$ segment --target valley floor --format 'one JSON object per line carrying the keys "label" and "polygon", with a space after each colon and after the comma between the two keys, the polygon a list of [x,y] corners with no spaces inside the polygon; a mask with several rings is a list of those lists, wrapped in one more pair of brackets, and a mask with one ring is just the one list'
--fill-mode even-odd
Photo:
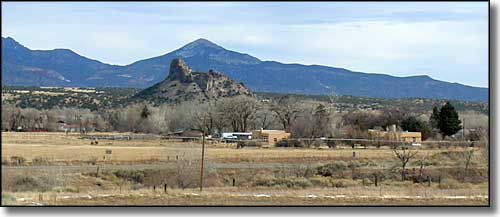
{"label": "valley floor", "polygon": [[[62,133],[3,133],[2,134],[2,205],[26,205],[30,206],[59,205],[111,205],[115,206],[134,205],[162,205],[203,206],[208,205],[227,206],[354,206],[358,205],[379,206],[438,206],[442,205],[463,206],[489,206],[487,164],[474,163],[469,172],[470,179],[460,182],[461,160],[462,149],[458,148],[421,148],[417,155],[426,157],[425,176],[435,177],[429,182],[400,181],[397,161],[392,150],[386,147],[369,149],[338,148],[325,150],[273,148],[268,149],[250,148],[237,149],[231,144],[208,144],[206,151],[204,189],[199,191],[199,180],[201,148],[199,143],[156,139],[128,140],[101,140],[98,145],[90,145],[90,140],[80,138],[75,134],[66,135]],[[333,176],[322,176],[317,174],[317,168],[326,164],[336,165]],[[421,165],[411,162],[407,168],[411,171],[419,171]],[[473,160],[479,163],[484,152],[478,148]],[[373,180],[374,173],[381,179]],[[107,150],[112,150],[112,154],[107,154]],[[354,159],[352,152],[357,152]]]}

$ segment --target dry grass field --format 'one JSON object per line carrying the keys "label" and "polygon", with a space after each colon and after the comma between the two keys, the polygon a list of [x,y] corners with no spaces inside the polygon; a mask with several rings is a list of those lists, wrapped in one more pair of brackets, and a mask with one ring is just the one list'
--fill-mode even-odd
{"label": "dry grass field", "polygon": [[[81,139],[78,134],[2,132],[2,205],[321,205],[488,205],[488,187],[487,166],[484,162],[485,152],[478,148],[473,152],[472,163],[466,173],[468,181],[460,182],[464,149],[460,148],[422,148],[415,159],[407,167],[414,175],[423,170],[424,175],[433,179],[418,183],[411,181],[398,181],[401,171],[393,151],[387,147],[362,149],[340,147],[335,149],[257,148],[236,149],[232,144],[207,144],[206,152],[204,190],[199,192],[199,179],[201,148],[200,143],[158,139],[120,140],[100,140],[98,145],[91,145],[89,139]],[[334,174],[327,176],[318,175],[318,166],[332,164]],[[419,159],[425,159],[425,164],[419,164]],[[112,150],[112,154],[106,154],[106,150]]]}

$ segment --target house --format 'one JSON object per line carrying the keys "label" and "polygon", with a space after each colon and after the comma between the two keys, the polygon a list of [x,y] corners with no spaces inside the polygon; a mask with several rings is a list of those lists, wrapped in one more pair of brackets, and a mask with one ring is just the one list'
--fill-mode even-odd
{"label": "house", "polygon": [[410,143],[421,143],[422,141],[422,133],[420,132],[414,132],[402,131],[397,129],[396,125],[390,125],[385,131],[383,130],[373,129],[369,129],[368,132],[372,137],[374,139],[389,140],[394,141],[398,141]]}
{"label": "house", "polygon": [[60,120],[56,122],[58,126],[58,131],[67,132],[65,133],[72,132],[77,132],[79,128],[80,127],[75,124],[70,124],[65,122],[61,120]]}
{"label": "house", "polygon": [[166,136],[172,138],[177,138],[182,139],[183,142],[194,141],[200,139],[203,135],[202,131],[197,129],[188,129],[184,130],[180,130],[173,132],[167,134]]}
{"label": "house", "polygon": [[277,142],[281,141],[281,140],[290,138],[291,134],[286,132],[282,130],[266,130],[260,129],[262,130],[253,130],[252,133],[252,139],[262,140],[263,141],[267,142],[270,146],[275,146]]}
{"label": "house", "polygon": [[422,141],[422,136],[421,132],[414,132],[402,131],[404,132],[400,132],[399,137],[400,141],[402,141],[410,143],[421,143]]}

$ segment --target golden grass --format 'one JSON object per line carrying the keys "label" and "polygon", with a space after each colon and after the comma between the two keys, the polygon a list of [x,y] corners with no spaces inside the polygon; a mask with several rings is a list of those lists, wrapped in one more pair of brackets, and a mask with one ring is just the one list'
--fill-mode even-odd
{"label": "golden grass", "polygon": [[[2,132],[2,158],[7,159],[13,156],[21,156],[30,161],[34,158],[41,157],[56,161],[88,161],[92,159],[103,160],[107,149],[112,149],[112,157],[106,156],[106,161],[113,162],[158,160],[163,161],[177,159],[192,160],[201,158],[201,144],[191,142],[185,143],[167,140],[100,140],[98,146],[90,146],[90,140],[79,139],[75,132],[67,136],[63,133],[36,133]],[[206,159],[215,162],[231,163],[244,162],[269,162],[288,163],[293,162],[297,163],[304,162],[325,162],[335,160],[367,159],[372,160],[394,160],[394,153],[389,148],[373,149],[327,149],[323,150],[315,149],[305,149],[273,148],[269,149],[251,148],[236,149],[231,147],[221,148],[224,144],[207,145]],[[451,150],[441,149],[419,150],[418,156],[429,155]],[[356,157],[352,158],[353,152],[356,152]]]}
{"label": "golden grass", "polygon": [[[38,175],[53,177],[56,181],[61,179],[64,187],[76,188],[79,192],[58,192],[52,191],[44,193],[32,192],[3,192],[17,199],[8,203],[12,205],[33,205],[38,203],[46,205],[488,205],[488,183],[461,185],[454,189],[440,189],[435,182],[431,187],[410,183],[391,183],[381,182],[379,187],[357,185],[344,188],[320,188],[294,189],[278,187],[207,187],[202,194],[196,189],[168,189],[168,194],[163,193],[160,187],[155,193],[148,187],[132,190],[132,184],[124,184],[120,192],[118,185],[109,180],[96,187],[95,181],[99,179],[77,173],[64,174],[57,171],[57,165],[54,170],[36,171]],[[73,133],[68,136],[63,133],[34,133],[2,132],[2,159],[8,159],[13,156],[22,156],[30,162],[37,157],[43,157],[53,161],[77,163],[94,159],[102,160],[106,150],[111,149],[113,153],[107,163],[139,163],[179,159],[183,160],[200,159],[201,147],[199,143],[184,143],[177,141],[154,139],[156,140],[100,140],[98,146],[90,146],[90,140],[80,139],[78,133]],[[352,151],[356,152],[356,160],[363,160],[379,162],[396,162],[393,151],[387,148],[373,149],[303,149],[271,148],[267,149],[251,148],[237,149],[227,144],[207,144],[206,161],[225,163],[243,163],[247,162],[264,163],[318,163],[352,159]],[[441,154],[451,156],[449,152],[461,151],[461,149],[431,149],[419,150],[419,156]],[[7,170],[2,172],[2,179],[17,174],[29,175],[24,170],[10,171],[7,177]]]}
{"label": "golden grass", "polygon": [[16,198],[14,204],[21,205],[41,204],[50,205],[167,205],[262,205],[266,206],[275,205],[484,205],[488,205],[487,189],[462,189],[444,190],[431,187],[427,188],[369,187],[335,188],[286,189],[258,188],[246,188],[219,187],[215,188],[205,188],[202,193],[197,189],[167,189],[166,194],[161,188],[155,191],[151,188],[136,190],[124,189],[120,190],[92,191],[76,193],[61,192],[63,193],[50,192],[40,193],[36,192],[8,193],[12,197]]}

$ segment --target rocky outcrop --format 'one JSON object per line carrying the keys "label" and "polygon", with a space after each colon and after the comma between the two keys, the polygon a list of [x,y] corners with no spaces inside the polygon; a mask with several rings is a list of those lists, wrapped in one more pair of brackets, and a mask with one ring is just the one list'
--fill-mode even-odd
{"label": "rocky outcrop", "polygon": [[167,79],[172,80],[178,80],[182,82],[190,82],[191,80],[192,71],[182,59],[178,58],[175,59],[171,61],[169,73],[167,77]]}
{"label": "rocky outcrop", "polygon": [[253,96],[252,92],[241,83],[236,82],[228,77],[218,72],[211,70],[207,73],[203,72],[193,72],[182,59],[178,58],[172,61],[170,65],[169,74],[165,80],[150,87],[140,92],[132,98],[136,101],[139,100],[146,100],[157,103],[176,103],[184,101],[203,101],[240,95]]}

